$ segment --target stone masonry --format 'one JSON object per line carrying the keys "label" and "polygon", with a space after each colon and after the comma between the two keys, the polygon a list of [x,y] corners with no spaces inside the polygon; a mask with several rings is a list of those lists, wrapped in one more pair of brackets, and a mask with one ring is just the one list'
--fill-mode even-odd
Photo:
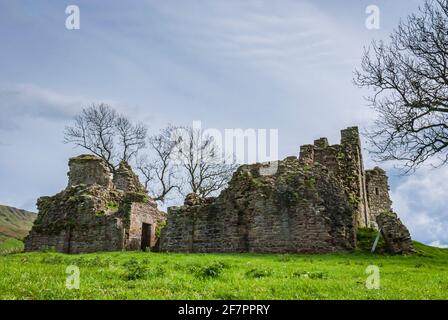
{"label": "stone masonry", "polygon": [[[392,253],[408,253],[412,251],[412,243],[406,227],[398,219],[391,219],[392,213],[387,177],[384,171],[378,167],[364,171],[360,140],[357,126],[341,130],[341,144],[329,145],[327,138],[315,139],[314,144],[301,146],[299,157],[290,157],[277,162],[278,171],[269,175],[263,174],[266,164],[243,165],[235,172],[227,188],[218,197],[203,199],[194,194],[188,195],[183,206],[168,208],[167,224],[162,231],[160,242],[160,251],[187,252],[322,252],[349,251],[356,249],[356,229],[362,227],[377,228],[382,225],[382,233]],[[387,214],[387,219],[383,218],[383,214]]]}
{"label": "stone masonry", "polygon": [[385,243],[387,248],[390,253],[397,254],[409,254],[415,252],[410,234],[408,230],[394,212],[382,212],[377,218],[378,223],[381,228],[381,233],[384,238]]}
{"label": "stone masonry", "polygon": [[184,206],[169,208],[167,226],[162,230],[161,251],[194,252],[325,252],[354,250],[355,246],[355,222],[352,209],[343,192],[342,186],[326,168],[320,165],[304,166],[293,156],[279,162],[277,174],[270,176],[260,175],[261,164],[241,166],[233,176],[228,188],[221,193],[219,197],[202,199],[191,195],[187,197]]}
{"label": "stone masonry", "polygon": [[346,195],[355,211],[357,226],[364,227],[375,226],[375,220],[370,213],[370,210],[366,193],[366,178],[363,164],[360,139],[357,126],[341,130],[341,144],[329,145],[327,138],[322,138],[315,140],[313,145],[307,145],[301,146],[300,151],[299,160],[308,164],[315,163],[319,163],[327,167],[337,178],[342,184]]}
{"label": "stone masonry", "polygon": [[390,200],[389,193],[388,178],[384,170],[378,167],[374,167],[376,168],[370,170],[366,170],[367,201],[369,204],[370,215],[375,218],[374,222],[376,227],[376,219],[382,212],[391,212],[392,201]]}
{"label": "stone masonry", "polygon": [[37,203],[39,214],[29,235],[25,240],[25,251],[32,251],[50,249],[65,253],[76,253],[101,251],[134,250],[156,247],[160,226],[165,220],[165,214],[157,209],[156,203],[150,199],[127,163],[122,162],[113,177],[104,161],[92,155],[83,155],[69,159],[69,182],[67,188],[54,196],[39,198]]}

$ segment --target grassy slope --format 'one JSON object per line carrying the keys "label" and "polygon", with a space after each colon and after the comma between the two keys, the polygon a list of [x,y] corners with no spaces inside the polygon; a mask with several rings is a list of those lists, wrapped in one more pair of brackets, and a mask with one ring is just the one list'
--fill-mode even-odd
{"label": "grassy slope", "polygon": [[30,212],[11,207],[0,205],[0,242],[6,238],[23,239],[28,233],[31,228],[34,221],[37,216],[35,213]]}
{"label": "grassy slope", "polygon": [[[0,257],[0,299],[7,299],[448,299],[448,250],[435,248],[416,243],[419,252],[412,256],[400,256],[374,255],[365,253],[313,255],[247,254],[180,254],[125,252],[67,255],[52,253],[38,253],[14,254]],[[69,290],[65,288],[66,274],[66,267],[71,264],[78,265],[81,274],[79,290]],[[365,273],[366,267],[373,264],[380,268],[381,281],[379,290],[367,290],[365,284],[368,274]],[[132,281],[128,278],[138,277]]]}

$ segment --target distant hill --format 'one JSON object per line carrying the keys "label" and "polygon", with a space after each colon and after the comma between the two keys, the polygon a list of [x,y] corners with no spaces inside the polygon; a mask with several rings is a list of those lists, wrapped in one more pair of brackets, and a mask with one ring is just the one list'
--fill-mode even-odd
{"label": "distant hill", "polygon": [[8,238],[13,238],[21,240],[27,235],[33,224],[38,214],[24,210],[2,205],[0,205],[0,243]]}

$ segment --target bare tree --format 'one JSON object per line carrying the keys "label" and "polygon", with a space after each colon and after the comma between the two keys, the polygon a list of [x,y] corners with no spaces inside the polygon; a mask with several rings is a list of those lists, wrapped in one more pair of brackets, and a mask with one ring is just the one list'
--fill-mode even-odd
{"label": "bare tree", "polygon": [[146,147],[145,141],[147,137],[147,131],[146,127],[141,124],[132,124],[129,119],[122,115],[117,117],[115,124],[118,136],[118,143],[121,148],[121,159],[119,160],[124,160],[128,162],[131,158],[135,157],[138,151]]}
{"label": "bare tree", "polygon": [[147,140],[152,158],[147,154],[140,157],[137,163],[137,169],[144,178],[144,186],[150,193],[154,200],[165,202],[169,194],[180,190],[179,177],[176,166],[173,160],[173,157],[176,147],[180,143],[175,134],[174,134],[177,128],[173,126],[169,125],[158,133]]}
{"label": "bare tree", "polygon": [[129,162],[139,151],[146,146],[147,129],[141,124],[134,124],[123,115],[119,114],[108,105],[102,103],[96,104],[82,110],[81,114],[75,117],[75,122],[73,126],[67,126],[64,135],[64,143],[72,143],[89,151],[95,155],[105,160],[111,171],[114,172],[120,161],[125,161]]}
{"label": "bare tree", "polygon": [[225,159],[212,136],[203,136],[201,130],[190,127],[184,127],[180,129],[181,134],[178,140],[176,156],[180,166],[184,172],[184,176],[188,187],[183,189],[184,195],[191,192],[206,197],[214,194],[226,186],[236,168],[236,164]]}
{"label": "bare tree", "polygon": [[367,99],[379,114],[374,127],[366,133],[373,147],[371,151],[378,161],[399,160],[403,164],[402,168],[409,172],[428,160],[436,167],[448,163],[448,7],[448,0],[427,0],[417,14],[412,14],[402,21],[390,37],[390,43],[373,42],[364,54],[360,71],[355,72],[355,84],[374,89],[374,94]]}

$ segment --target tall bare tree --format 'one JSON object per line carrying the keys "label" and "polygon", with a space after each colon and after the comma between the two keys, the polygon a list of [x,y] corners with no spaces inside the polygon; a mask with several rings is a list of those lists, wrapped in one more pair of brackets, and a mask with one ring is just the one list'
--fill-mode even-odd
{"label": "tall bare tree", "polygon": [[150,193],[154,200],[165,202],[168,196],[175,191],[179,191],[180,189],[178,169],[173,160],[173,156],[179,141],[174,134],[177,128],[171,125],[169,125],[158,133],[148,138],[148,143],[150,155],[146,154],[141,156],[137,163],[137,169],[144,178],[144,186]]}
{"label": "tall bare tree", "polygon": [[186,185],[183,189],[184,194],[192,192],[204,197],[212,195],[221,190],[227,184],[236,168],[236,164],[224,158],[212,136],[203,135],[199,129],[188,127],[182,127],[177,132],[182,134],[177,138],[179,142],[176,146],[176,157],[180,167],[183,171],[183,176],[186,181]]}
{"label": "tall bare tree", "polygon": [[99,104],[93,104],[89,107],[83,109],[80,115],[76,116],[74,120],[74,125],[66,127],[64,135],[64,143],[72,143],[89,151],[95,155],[105,160],[111,171],[114,172],[119,163],[123,160],[129,162],[140,150],[146,146],[147,128],[141,124],[134,124],[127,118],[123,115],[119,114],[112,108],[104,103]]}
{"label": "tall bare tree", "polygon": [[373,148],[371,152],[378,161],[400,160],[406,172],[413,170],[428,160],[432,165],[439,166],[448,163],[448,32],[448,0],[427,0],[418,13],[409,15],[391,35],[389,43],[373,42],[364,54],[361,67],[355,74],[355,83],[361,87],[373,88],[374,92],[368,99],[379,115],[374,126],[367,134]]}

